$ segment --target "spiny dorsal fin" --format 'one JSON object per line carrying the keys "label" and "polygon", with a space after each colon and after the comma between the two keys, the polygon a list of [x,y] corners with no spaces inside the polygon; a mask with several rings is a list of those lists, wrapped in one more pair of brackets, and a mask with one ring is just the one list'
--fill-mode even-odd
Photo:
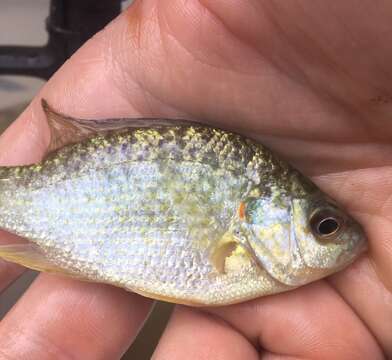
{"label": "spiny dorsal fin", "polygon": [[50,131],[50,143],[47,152],[50,153],[68,144],[79,142],[89,137],[96,132],[87,122],[80,119],[75,119],[71,117],[63,115],[54,111],[44,99],[41,100],[42,107],[46,115],[48,124]]}
{"label": "spiny dorsal fin", "polygon": [[57,112],[52,109],[45,99],[41,100],[42,107],[46,115],[50,132],[50,143],[48,149],[48,153],[52,152],[66,145],[80,142],[96,134],[131,128],[162,127],[175,126],[193,126],[198,127],[202,126],[206,127],[209,125],[203,125],[196,122],[179,119],[142,118],[125,118],[111,119],[93,120],[77,119]]}

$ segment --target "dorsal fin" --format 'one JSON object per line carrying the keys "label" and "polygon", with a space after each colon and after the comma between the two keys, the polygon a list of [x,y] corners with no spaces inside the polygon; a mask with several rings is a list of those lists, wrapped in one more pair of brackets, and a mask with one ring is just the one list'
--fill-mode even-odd
{"label": "dorsal fin", "polygon": [[41,101],[42,107],[46,115],[47,120],[50,132],[50,141],[47,152],[50,153],[68,144],[79,142],[87,138],[96,132],[93,128],[80,119],[75,119],[71,117],[55,112],[43,98]]}
{"label": "dorsal fin", "polygon": [[194,126],[199,127],[201,126],[208,127],[208,125],[204,125],[196,122],[179,119],[142,118],[123,118],[113,119],[93,120],[77,119],[57,112],[52,109],[45,99],[41,100],[42,107],[46,115],[50,132],[50,142],[47,153],[52,152],[66,145],[80,142],[96,134],[131,128],[161,127],[176,126]]}

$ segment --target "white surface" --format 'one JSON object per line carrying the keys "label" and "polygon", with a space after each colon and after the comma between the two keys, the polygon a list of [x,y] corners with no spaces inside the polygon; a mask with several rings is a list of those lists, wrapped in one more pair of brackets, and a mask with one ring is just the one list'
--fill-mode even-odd
{"label": "white surface", "polygon": [[[45,28],[45,20],[48,15],[50,0],[0,0],[0,45],[32,45],[37,46],[44,45],[47,40],[47,34]],[[27,77],[5,76],[0,76],[0,110],[9,108],[21,103],[26,103],[36,94],[43,83],[40,79]],[[128,7],[134,0],[128,0],[123,2],[123,8]]]}
{"label": "white surface", "polygon": [[[26,0],[0,0],[0,45],[44,45],[47,40],[47,35],[45,29],[45,18],[47,17],[49,9],[49,0],[36,0],[32,1]],[[0,76],[0,110],[6,108],[12,107],[20,103],[29,101],[42,85],[42,81],[35,78],[22,77]]]}
{"label": "white surface", "polygon": [[0,76],[0,111],[13,107],[21,103],[25,103],[30,101],[38,91],[43,83],[41,80],[34,78],[22,77]]}
{"label": "white surface", "polygon": [[26,44],[35,45],[43,45],[46,41],[47,37],[45,29],[45,18],[47,17],[49,9],[49,0],[0,0],[0,44],[5,45],[22,45]]}

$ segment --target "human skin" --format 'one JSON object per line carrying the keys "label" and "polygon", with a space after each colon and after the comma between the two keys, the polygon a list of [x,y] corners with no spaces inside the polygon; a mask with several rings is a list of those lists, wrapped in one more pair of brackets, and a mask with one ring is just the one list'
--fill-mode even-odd
{"label": "human skin", "polygon": [[[306,1],[216,0],[139,0],[75,54],[43,88],[26,110],[0,139],[0,160],[2,165],[25,164],[40,160],[49,142],[49,132],[39,101],[43,97],[59,112],[82,118],[145,117],[177,117],[195,120],[252,135],[274,150],[309,176],[363,225],[369,240],[369,252],[347,269],[331,277],[287,293],[261,298],[237,305],[205,309],[177,306],[154,354],[154,360],[197,359],[381,359],[392,356],[392,144],[392,46],[392,2],[385,0]],[[118,359],[129,346],[151,310],[151,300],[106,285],[86,283],[42,273],[0,323],[0,359]],[[21,267],[2,262],[0,266],[0,285],[3,289],[22,272]],[[12,241],[10,234],[1,233],[1,243]]]}

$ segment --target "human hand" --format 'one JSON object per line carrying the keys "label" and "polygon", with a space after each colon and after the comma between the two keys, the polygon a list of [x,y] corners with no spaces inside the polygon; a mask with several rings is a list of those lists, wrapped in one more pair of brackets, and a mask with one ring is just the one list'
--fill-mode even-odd
{"label": "human hand", "polygon": [[[196,1],[140,0],[87,44],[48,82],[29,107],[0,139],[0,159],[3,164],[31,163],[42,157],[50,136],[39,101],[43,96],[59,111],[76,117],[93,118],[152,116],[194,119],[252,135],[290,161],[339,202],[364,226],[369,238],[370,251],[349,268],[329,278],[290,292],[221,308],[195,309],[181,306],[177,307],[154,355],[154,359],[279,359],[381,359],[392,355],[392,244],[390,240],[392,212],[392,158],[390,154],[392,91],[389,79],[392,75],[392,53],[387,39],[391,31],[392,6],[387,0],[353,2],[297,1],[293,2],[205,0]],[[0,354],[6,358],[29,359],[77,358],[86,359],[118,359],[132,341],[149,312],[151,300],[104,285],[83,283],[42,273],[0,325]],[[0,285],[4,287],[21,270],[13,265],[3,265],[0,271]],[[10,235],[4,234],[1,241],[8,241]]]}

